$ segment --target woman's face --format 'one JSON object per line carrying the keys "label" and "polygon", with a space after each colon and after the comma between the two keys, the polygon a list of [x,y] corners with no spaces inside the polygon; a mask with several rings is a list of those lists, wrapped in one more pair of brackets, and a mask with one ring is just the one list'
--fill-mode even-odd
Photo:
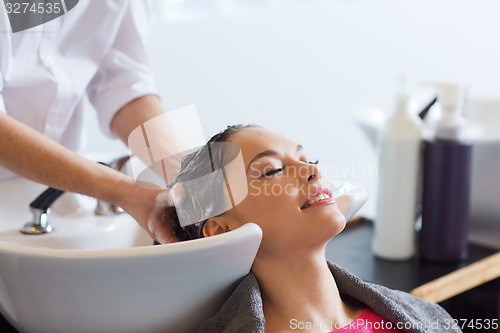
{"label": "woman's face", "polygon": [[240,147],[247,172],[248,194],[244,200],[234,208],[222,215],[218,221],[225,225],[224,230],[232,230],[248,222],[253,222],[259,225],[263,231],[263,239],[258,255],[272,254],[287,255],[302,250],[306,251],[324,246],[329,239],[341,231],[345,225],[345,218],[339,210],[331,193],[329,183],[321,175],[315,162],[311,162],[302,147],[279,134],[268,130],[254,127],[243,129],[232,135],[229,141],[236,144]]}

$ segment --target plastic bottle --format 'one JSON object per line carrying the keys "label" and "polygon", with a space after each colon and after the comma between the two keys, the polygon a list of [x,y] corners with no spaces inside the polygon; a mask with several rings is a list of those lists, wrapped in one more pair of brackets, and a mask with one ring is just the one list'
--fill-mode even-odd
{"label": "plastic bottle", "polygon": [[422,219],[421,242],[421,257],[426,260],[434,262],[450,262],[464,260],[467,255],[467,245],[469,214],[470,180],[471,176],[472,146],[465,136],[466,124],[461,112],[462,100],[462,88],[455,84],[434,84],[440,88],[440,94],[438,101],[441,108],[441,119],[437,122],[434,137],[424,141],[424,173]]}
{"label": "plastic bottle", "polygon": [[374,228],[374,237],[372,247],[374,254],[378,257],[388,260],[407,260],[414,256],[416,247],[415,240],[416,206],[419,189],[421,146],[422,141],[421,122],[417,115],[410,114],[408,109],[409,99],[408,94],[403,91],[398,95],[396,112],[388,119],[379,137],[379,163],[377,213]]}

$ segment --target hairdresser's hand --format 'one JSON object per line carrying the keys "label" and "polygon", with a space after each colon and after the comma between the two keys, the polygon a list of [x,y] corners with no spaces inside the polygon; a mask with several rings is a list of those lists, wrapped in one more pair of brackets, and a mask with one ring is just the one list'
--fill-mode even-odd
{"label": "hairdresser's hand", "polygon": [[167,219],[171,216],[174,209],[174,202],[182,202],[185,195],[181,186],[174,186],[173,190],[163,189],[147,189],[134,185],[134,189],[125,197],[121,207],[137,221],[142,228],[146,230],[153,239],[162,244],[180,241],[175,235],[171,228],[172,223]]}

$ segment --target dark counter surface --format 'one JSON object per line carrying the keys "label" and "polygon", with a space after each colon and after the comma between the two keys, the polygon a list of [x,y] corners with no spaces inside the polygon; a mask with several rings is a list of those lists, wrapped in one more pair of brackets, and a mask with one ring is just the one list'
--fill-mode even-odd
{"label": "dark counter surface", "polygon": [[384,260],[377,258],[372,254],[371,247],[371,243],[373,232],[373,223],[369,220],[364,219],[352,226],[348,226],[345,230],[328,242],[326,255],[327,259],[345,268],[362,279],[380,284],[394,289],[398,289],[409,292],[416,287],[488,256],[497,252],[497,250],[473,244],[469,244],[468,252],[469,252],[468,258],[464,262],[445,264],[439,264],[422,261],[418,256],[410,260],[398,262]]}
{"label": "dark counter surface", "polygon": [[[468,257],[464,262],[445,264],[439,264],[422,261],[418,256],[408,261],[394,262],[379,259],[373,256],[371,249],[371,241],[373,233],[373,222],[366,220],[362,221],[346,228],[342,233],[330,240],[327,246],[327,258],[365,280],[386,286],[395,289],[399,289],[408,292],[419,286],[497,252],[497,250],[482,246],[469,244],[468,249]],[[439,304],[448,311],[453,318],[458,320],[464,333],[500,333],[500,329],[487,329],[477,326],[478,322],[495,321],[500,324],[500,279],[496,279],[444,301]]]}

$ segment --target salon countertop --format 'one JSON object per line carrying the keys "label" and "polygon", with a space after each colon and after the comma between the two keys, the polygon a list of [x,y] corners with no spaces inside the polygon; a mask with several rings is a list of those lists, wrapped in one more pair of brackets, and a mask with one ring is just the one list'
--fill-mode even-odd
{"label": "salon countertop", "polygon": [[497,252],[497,250],[473,244],[469,244],[468,253],[468,258],[464,262],[445,264],[438,264],[422,261],[418,256],[410,260],[397,262],[384,260],[377,258],[372,254],[371,247],[371,243],[373,231],[373,224],[371,220],[363,219],[348,227],[328,243],[326,255],[327,259],[345,268],[362,279],[389,287],[394,289],[398,289],[409,292],[416,287]]}
{"label": "salon countertop", "polygon": [[[423,261],[417,257],[408,261],[394,262],[379,259],[373,256],[371,249],[371,241],[373,233],[373,223],[367,219],[347,227],[344,231],[332,239],[327,246],[326,258],[345,268],[364,280],[409,292],[413,289],[423,284],[497,252],[498,250],[469,243],[468,252],[468,257],[464,262],[449,264],[436,264]],[[464,333],[500,333],[500,329],[475,329],[478,327],[468,327],[462,323],[476,322],[480,319],[484,322],[494,320],[500,321],[500,278],[484,284],[444,301],[439,304],[449,312],[451,316],[460,322]]]}

